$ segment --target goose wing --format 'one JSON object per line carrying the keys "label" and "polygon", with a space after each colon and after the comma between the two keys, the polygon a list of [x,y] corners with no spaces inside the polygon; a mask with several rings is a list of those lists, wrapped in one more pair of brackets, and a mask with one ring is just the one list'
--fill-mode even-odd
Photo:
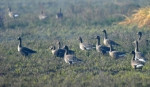
{"label": "goose wing", "polygon": [[112,40],[108,39],[106,39],[106,41],[108,44],[117,45],[115,46],[120,46],[120,45]]}
{"label": "goose wing", "polygon": [[26,47],[22,47],[21,51],[25,53],[37,53],[37,52]]}

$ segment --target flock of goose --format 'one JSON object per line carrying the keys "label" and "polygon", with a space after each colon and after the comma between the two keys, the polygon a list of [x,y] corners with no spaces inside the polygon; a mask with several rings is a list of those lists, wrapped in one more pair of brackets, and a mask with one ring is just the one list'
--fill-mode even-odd
{"label": "flock of goose", "polygon": [[[11,8],[12,7],[8,7],[8,16],[11,18],[16,18],[20,16],[20,14],[18,13],[13,12]],[[41,11],[38,17],[39,17],[40,20],[46,19],[47,17],[46,13],[43,12],[45,11]],[[63,13],[61,11],[61,7],[60,10],[56,15],[56,19],[62,19],[63,17]]]}
{"label": "flock of goose", "polygon": [[[79,42],[80,40],[79,47],[82,50],[90,50],[94,48],[96,48],[97,52],[99,52],[103,54],[103,55],[108,53],[110,57],[117,59],[126,55],[126,52],[122,52],[114,50],[112,47],[115,46],[119,46],[121,45],[117,43],[112,40],[111,40],[107,37],[107,33],[106,30],[101,31],[104,33],[104,37],[103,44],[105,45],[101,45],[100,42],[100,36],[96,36],[95,39],[97,39],[97,42],[95,46],[88,43],[84,43],[81,37],[78,38]],[[60,42],[57,43],[58,47],[57,49],[55,46],[53,46],[50,48],[53,55],[57,57],[64,58],[65,62],[71,64],[83,61],[75,56],[75,51],[69,50],[68,46],[67,45],[61,48],[60,43]],[[139,51],[138,46],[139,40],[142,40],[141,39],[142,33],[140,32],[136,33],[139,35],[139,39],[134,41],[135,47],[135,51],[133,51],[130,53],[134,55],[133,56],[131,60],[131,66],[135,69],[143,69],[141,68],[145,65],[146,59],[143,54]],[[20,41],[18,45],[18,50],[22,55],[27,56],[30,54],[37,53],[37,52],[26,47],[24,47],[22,46],[22,42],[21,37],[18,37],[19,42]],[[12,12],[12,10],[9,6],[8,11],[8,13],[9,17],[14,18],[20,17],[19,16],[19,14]],[[56,15],[56,19],[62,19],[63,17],[63,13],[61,11],[61,7],[60,10]],[[42,20],[48,17],[46,15],[42,10],[41,13],[39,15],[39,19]],[[148,44],[148,42],[150,41],[146,40]]]}
{"label": "flock of goose", "polygon": [[[96,45],[92,45],[88,43],[84,42],[83,41],[81,37],[78,38],[79,42],[80,40],[79,47],[82,50],[90,50],[94,48],[96,48],[96,51],[103,54],[103,55],[108,53],[110,57],[115,58],[113,59],[117,59],[126,55],[126,52],[122,52],[114,50],[112,47],[115,46],[119,46],[121,45],[115,42],[116,41],[111,40],[107,37],[107,33],[106,30],[101,31],[104,33],[104,37],[103,44],[105,45],[101,45],[100,42],[100,36],[96,36],[95,39],[97,39],[97,41]],[[66,63],[73,64],[75,63],[82,62],[82,60],[76,57],[75,52],[76,51],[70,50],[68,49],[70,48],[66,45],[62,47],[60,46],[60,42],[57,42],[57,47],[58,45],[57,49],[55,46],[50,47],[51,51],[52,54],[56,57],[58,57],[63,58]],[[142,69],[142,68],[145,64],[146,63],[146,59],[143,54],[143,53],[140,52],[138,46],[139,40],[142,40],[141,39],[142,33],[140,32],[136,33],[139,35],[139,39],[134,41],[133,43],[135,44],[135,50],[130,53],[134,55],[133,56],[131,59],[131,66],[135,69]],[[37,52],[26,47],[24,47],[22,46],[22,42],[21,37],[18,37],[19,42],[18,47],[18,51],[24,56],[28,56],[30,54],[37,53]]]}

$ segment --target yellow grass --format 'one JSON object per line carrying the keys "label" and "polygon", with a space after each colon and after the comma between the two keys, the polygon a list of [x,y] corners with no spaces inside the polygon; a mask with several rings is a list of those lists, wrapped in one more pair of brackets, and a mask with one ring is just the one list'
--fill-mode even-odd
{"label": "yellow grass", "polygon": [[140,27],[146,26],[150,27],[150,7],[144,7],[146,8],[141,8],[137,10],[134,11],[135,13],[131,15],[133,16],[129,17],[125,17],[127,18],[123,21],[118,23],[121,24],[135,24],[139,27],[142,28]]}

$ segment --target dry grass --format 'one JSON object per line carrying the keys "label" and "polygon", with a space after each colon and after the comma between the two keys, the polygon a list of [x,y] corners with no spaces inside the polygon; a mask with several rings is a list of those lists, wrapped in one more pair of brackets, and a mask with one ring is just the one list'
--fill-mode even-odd
{"label": "dry grass", "polygon": [[150,27],[150,7],[144,7],[146,8],[141,8],[139,9],[134,11],[135,13],[130,17],[126,17],[126,19],[118,24],[135,24],[140,28],[144,26],[146,26]]}

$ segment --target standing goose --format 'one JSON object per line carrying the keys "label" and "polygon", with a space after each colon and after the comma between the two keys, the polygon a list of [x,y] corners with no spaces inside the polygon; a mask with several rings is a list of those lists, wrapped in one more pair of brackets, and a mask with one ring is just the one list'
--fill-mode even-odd
{"label": "standing goose", "polygon": [[19,14],[17,13],[12,12],[11,8],[9,7],[8,9],[8,13],[9,17],[14,18],[20,17],[19,16]]}
{"label": "standing goose", "polygon": [[113,51],[112,50],[112,45],[110,45],[110,49],[109,53],[110,57],[117,59],[118,58],[125,56],[127,54],[125,52]]}
{"label": "standing goose", "polygon": [[52,54],[57,57],[63,58],[64,57],[65,51],[64,49],[56,49],[56,47],[54,46],[52,46],[51,49]]}
{"label": "standing goose", "polygon": [[82,60],[77,58],[76,56],[68,53],[68,47],[64,50],[66,50],[65,53],[64,58],[65,62],[70,64],[70,65],[75,63],[82,62]]}
{"label": "standing goose", "polygon": [[83,43],[82,38],[80,37],[77,39],[80,41],[79,46],[80,49],[83,50],[91,50],[92,48],[96,48],[94,46],[88,43]]}
{"label": "standing goose", "polygon": [[96,48],[97,52],[102,52],[100,53],[104,54],[110,51],[110,47],[105,46],[100,44],[100,36],[96,36],[95,39],[97,39],[97,41]]}
{"label": "standing goose", "polygon": [[119,44],[107,38],[107,34],[106,30],[101,31],[104,33],[104,42],[103,40],[104,45],[109,46],[110,45],[114,45],[119,46]]}
{"label": "standing goose", "polygon": [[130,52],[134,55],[133,56],[131,60],[131,64],[132,68],[137,69],[142,69],[143,65],[144,66],[143,62],[136,60],[135,56],[135,52],[134,51]]}
{"label": "standing goose", "polygon": [[59,11],[56,15],[56,19],[62,19],[63,17],[63,13],[61,11],[61,7],[60,9],[60,13]]}
{"label": "standing goose", "polygon": [[21,37],[18,37],[19,42],[20,41],[18,45],[18,53],[19,51],[22,55],[27,56],[30,54],[37,53],[37,52],[26,47],[24,47],[22,46],[22,42]]}
{"label": "standing goose", "polygon": [[136,60],[137,60],[141,61],[145,63],[146,61],[144,56],[140,51],[139,53],[138,45],[138,41],[135,40],[133,43],[135,44],[135,56]]}
{"label": "standing goose", "polygon": [[46,14],[42,11],[41,12],[39,16],[39,19],[42,20],[47,18]]}

